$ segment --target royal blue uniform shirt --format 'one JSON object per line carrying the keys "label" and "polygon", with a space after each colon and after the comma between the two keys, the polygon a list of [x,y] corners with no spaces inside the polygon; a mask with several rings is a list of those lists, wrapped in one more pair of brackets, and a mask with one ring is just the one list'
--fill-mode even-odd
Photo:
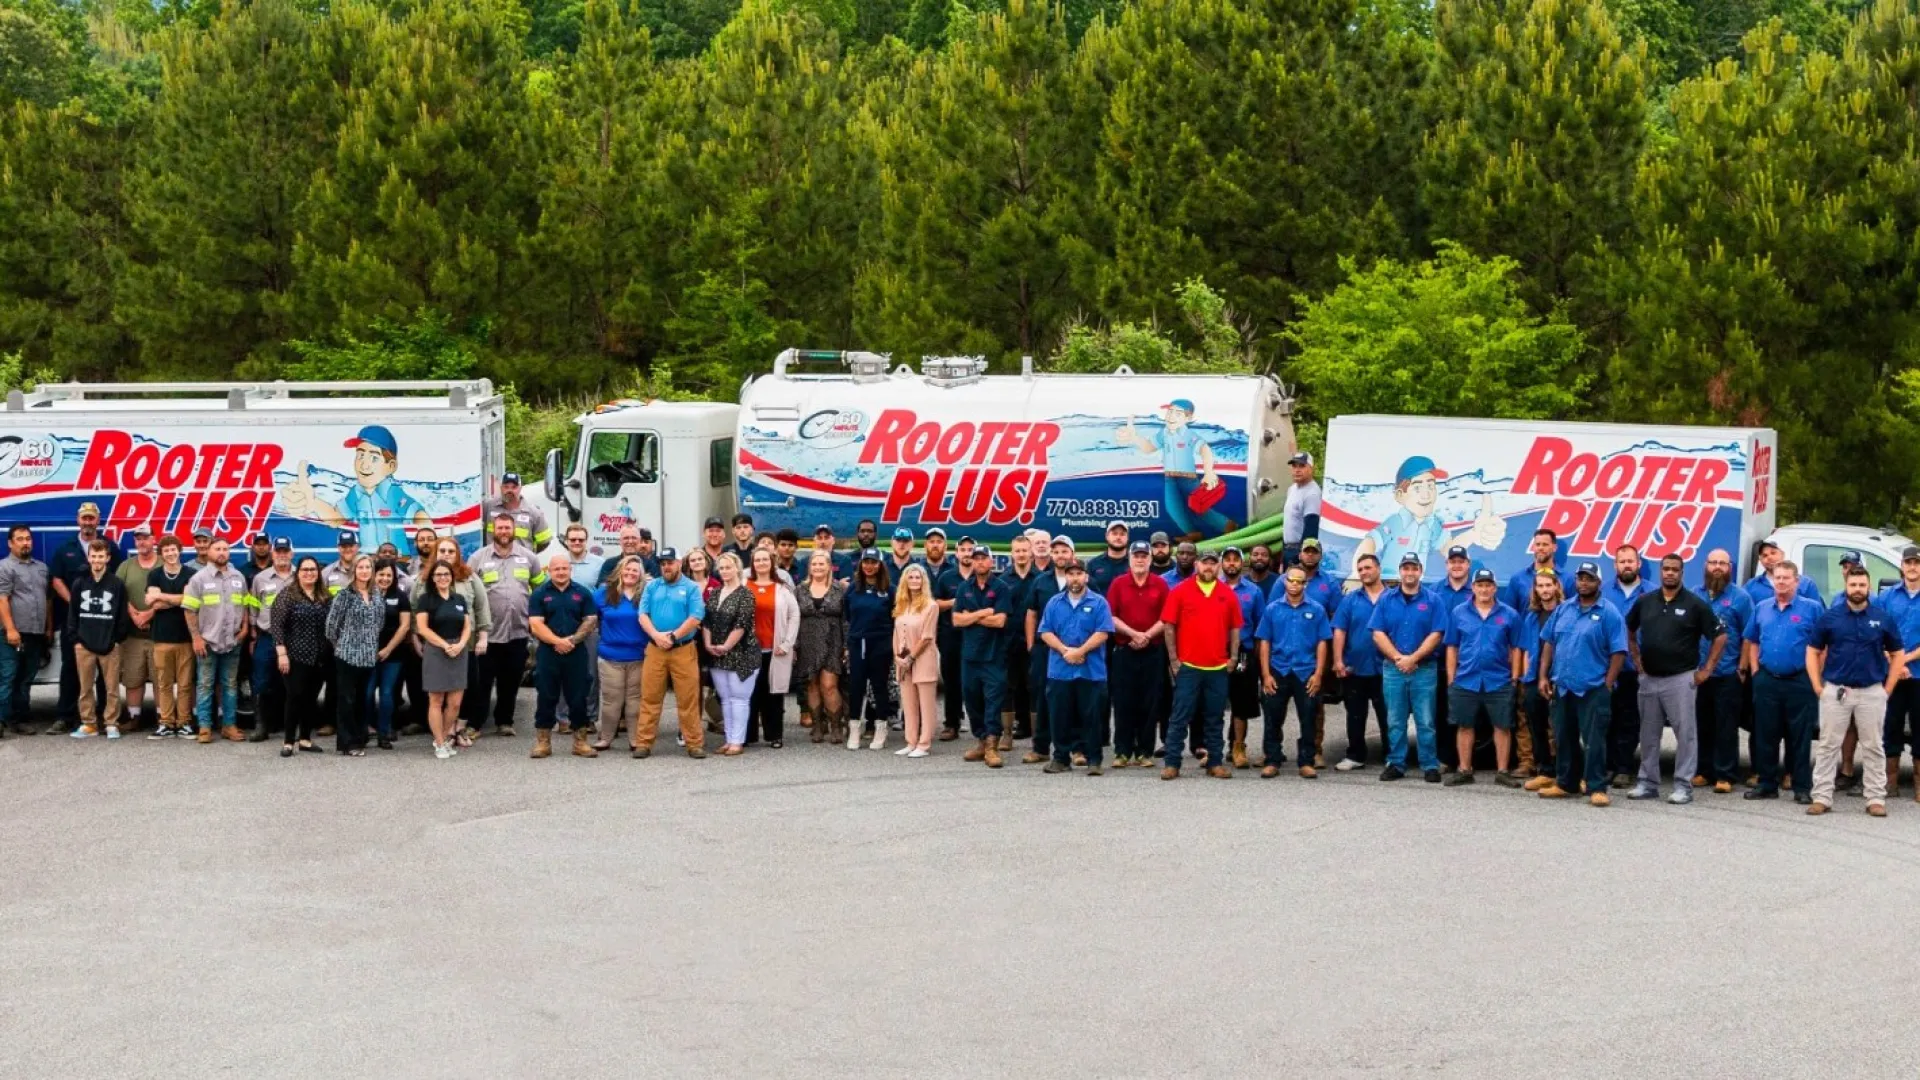
{"label": "royal blue uniform shirt", "polygon": [[1756,604],[1754,614],[1743,635],[1745,641],[1757,643],[1759,647],[1758,663],[1761,669],[1777,677],[1790,678],[1806,672],[1806,648],[1814,627],[1824,612],[1819,602],[1798,595],[1783,610],[1771,593],[1764,603]]}
{"label": "royal blue uniform shirt", "polygon": [[[1729,587],[1717,596],[1709,596],[1703,589],[1700,594],[1709,604],[1713,614],[1718,617],[1727,634],[1727,645],[1723,648],[1718,664],[1710,674],[1717,677],[1736,674],[1746,628],[1752,619],[1754,608],[1752,600],[1743,589]],[[1704,663],[1712,647],[1711,641],[1702,641],[1699,662]]]}
{"label": "royal blue uniform shirt", "polygon": [[1337,659],[1346,666],[1350,674],[1357,676],[1376,676],[1382,674],[1382,657],[1372,636],[1369,626],[1378,601],[1368,595],[1364,587],[1344,596],[1333,616],[1333,628],[1346,634],[1344,655]]}
{"label": "royal blue uniform shirt", "polygon": [[[1076,602],[1068,591],[1059,592],[1047,601],[1036,629],[1036,645],[1041,635],[1051,633],[1068,648],[1078,648],[1098,633],[1113,634],[1114,626],[1107,600],[1087,588]],[[1047,678],[1056,681],[1082,679],[1103,682],[1107,679],[1106,650],[1102,647],[1090,650],[1080,665],[1069,664],[1057,651],[1048,648]]]}
{"label": "royal blue uniform shirt", "polygon": [[1511,607],[1496,600],[1493,608],[1483,616],[1478,607],[1471,602],[1453,610],[1444,639],[1446,645],[1459,651],[1452,685],[1474,692],[1493,692],[1507,689],[1512,683],[1511,653],[1521,642],[1522,618]]}
{"label": "royal blue uniform shirt", "polygon": [[1584,607],[1577,598],[1558,607],[1543,632],[1543,638],[1555,649],[1551,679],[1559,695],[1584,695],[1604,687],[1613,654],[1627,652],[1625,620],[1613,606],[1597,597],[1591,607]]}
{"label": "royal blue uniform shirt", "polygon": [[1259,618],[1255,638],[1269,642],[1270,668],[1275,675],[1293,675],[1303,679],[1311,677],[1318,669],[1318,646],[1332,639],[1332,621],[1319,603],[1305,597],[1295,606],[1284,595],[1267,605]]}
{"label": "royal blue uniform shirt", "polygon": [[[1401,587],[1394,587],[1385,592],[1377,603],[1368,624],[1369,631],[1383,631],[1401,655],[1412,654],[1430,634],[1444,634],[1446,627],[1446,615],[1444,603],[1434,591],[1423,587],[1409,597]],[[1429,654],[1425,662],[1434,660],[1434,654]]]}

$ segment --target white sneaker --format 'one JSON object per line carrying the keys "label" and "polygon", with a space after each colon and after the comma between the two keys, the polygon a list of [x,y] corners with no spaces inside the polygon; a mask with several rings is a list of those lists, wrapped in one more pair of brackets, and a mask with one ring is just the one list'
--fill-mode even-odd
{"label": "white sneaker", "polygon": [[1344,758],[1335,765],[1336,772],[1348,772],[1363,768],[1363,763],[1354,760],[1350,758]]}
{"label": "white sneaker", "polygon": [[448,747],[443,743],[436,743],[434,746],[434,753],[437,759],[442,760],[450,759],[452,755]]}
{"label": "white sneaker", "polygon": [[106,738],[110,740],[116,740],[121,739],[122,735],[118,727],[110,725],[105,730]]}
{"label": "white sneaker", "polygon": [[925,758],[931,756],[928,750],[916,748],[906,755],[910,758]]}
{"label": "white sneaker", "polygon": [[895,756],[910,756],[914,748],[910,745],[895,751]]}

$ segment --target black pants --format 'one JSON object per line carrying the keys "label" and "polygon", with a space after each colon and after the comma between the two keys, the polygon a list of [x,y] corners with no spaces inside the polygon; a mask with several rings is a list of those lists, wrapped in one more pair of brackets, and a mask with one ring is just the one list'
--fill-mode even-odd
{"label": "black pants", "polygon": [[[1044,681],[1031,682],[1030,656],[1022,632],[1009,641],[1008,648],[1006,707],[1013,713],[1014,720],[1011,735],[1016,738],[1030,737],[1032,726],[1033,698],[1051,696]],[[1039,690],[1037,694],[1030,690],[1030,686]]]}
{"label": "black pants", "polygon": [[1746,694],[1744,685],[1737,675],[1713,676],[1696,689],[1696,718],[1698,730],[1700,772],[1711,783],[1737,783],[1739,740],[1742,707]]}
{"label": "black pants", "polygon": [[1885,720],[1883,744],[1889,764],[1896,770],[1903,750],[1911,745],[1920,761],[1920,674],[1904,679],[1896,684],[1893,692],[1889,695]]}
{"label": "black pants", "polygon": [[1342,679],[1348,744],[1345,757],[1361,764],[1367,764],[1367,725],[1370,709],[1380,734],[1384,752],[1386,744],[1384,725],[1386,713],[1382,675],[1350,675]]}
{"label": "black pants", "polygon": [[1150,647],[1138,650],[1128,647],[1114,649],[1109,658],[1110,693],[1115,721],[1114,748],[1116,756],[1142,758],[1153,756],[1161,717],[1160,703],[1166,699],[1168,679],[1168,659],[1164,646],[1157,642]]}
{"label": "black pants", "polygon": [[1621,670],[1611,695],[1611,716],[1607,732],[1607,757],[1610,774],[1637,774],[1640,719],[1638,700],[1638,672]]}
{"label": "black pants", "polygon": [[1304,766],[1313,764],[1316,740],[1316,701],[1307,691],[1308,679],[1292,674],[1275,675],[1277,693],[1263,697],[1264,724],[1262,744],[1266,765],[1277,765],[1285,760],[1283,747],[1284,727],[1288,704],[1293,704],[1298,721],[1299,738],[1297,744],[1300,764]]}
{"label": "black pants", "polygon": [[[784,741],[784,694],[769,691],[772,651],[762,651],[759,676],[754,684],[745,739],[748,744],[757,743],[763,736],[769,742]],[[602,731],[602,740],[611,740],[613,733]]]}
{"label": "black pants", "polygon": [[[1049,694],[1043,693],[1032,696],[1032,722],[1031,729],[1034,753],[1049,755],[1053,740]],[[1048,659],[1052,651],[1036,640],[1036,647],[1028,654],[1027,677],[1029,686],[1045,687],[1047,683],[1046,674]]]}
{"label": "black pants", "polygon": [[847,675],[839,685],[847,700],[847,723],[859,725],[864,711],[865,718],[877,724],[884,724],[891,719],[887,712],[887,675],[893,671],[893,638],[847,638]]}
{"label": "black pants", "polygon": [[962,681],[961,640],[957,632],[937,635],[936,643],[940,656],[940,682],[944,713],[944,727],[950,731],[959,731],[964,714],[964,690]]}
{"label": "black pants", "polygon": [[368,740],[368,719],[366,710],[367,686],[374,670],[370,667],[361,667],[336,658],[332,690],[335,702],[336,748],[341,751],[364,749]]}
{"label": "black pants", "polygon": [[[1760,779],[1759,790],[1779,791],[1784,779],[1796,794],[1811,794],[1812,783],[1811,760],[1812,738],[1818,727],[1817,703],[1804,671],[1781,677],[1762,671],[1753,677],[1755,742],[1756,756],[1754,763]],[[1785,742],[1785,762],[1783,767],[1780,747]]]}
{"label": "black pants", "polygon": [[562,700],[566,702],[569,717],[580,718],[580,731],[585,728],[587,690],[591,682],[590,658],[584,646],[564,655],[542,646],[535,653],[534,677],[536,692],[535,728],[541,731],[551,731],[557,724],[557,707]]}
{"label": "black pants", "polygon": [[323,666],[304,664],[294,660],[285,675],[284,742],[290,745],[298,741],[311,741],[316,726],[315,719],[319,713],[317,702],[323,676]]}
{"label": "black pants", "polygon": [[406,701],[403,724],[424,727],[427,723],[427,696],[424,690],[422,670],[422,659],[409,642],[398,650],[402,664],[402,683],[405,689]]}
{"label": "black pants", "polygon": [[1455,768],[1460,766],[1455,737],[1455,726],[1450,719],[1450,684],[1444,662],[1437,665],[1436,677],[1435,732],[1437,756],[1444,767]]}
{"label": "black pants", "polygon": [[490,642],[486,655],[477,657],[468,692],[468,700],[463,702],[462,715],[470,727],[478,730],[484,727],[489,695],[493,695],[492,717],[497,728],[513,726],[518,691],[525,673],[529,644],[528,638],[511,642]]}
{"label": "black pants", "polygon": [[1539,693],[1537,681],[1528,681],[1525,685],[1521,708],[1530,733],[1532,743],[1533,765],[1536,774],[1544,776],[1556,776],[1557,763],[1553,754],[1552,701]]}
{"label": "black pants", "polygon": [[1229,713],[1233,719],[1247,721],[1263,714],[1260,666],[1258,660],[1257,649],[1243,654],[1244,670],[1232,671],[1229,676],[1228,687]]}
{"label": "black pants", "polygon": [[1045,684],[1051,719],[1057,728],[1051,753],[1054,760],[1063,764],[1069,763],[1071,753],[1084,753],[1089,767],[1102,764],[1102,748],[1106,725],[1108,684],[1094,679],[1048,680]]}

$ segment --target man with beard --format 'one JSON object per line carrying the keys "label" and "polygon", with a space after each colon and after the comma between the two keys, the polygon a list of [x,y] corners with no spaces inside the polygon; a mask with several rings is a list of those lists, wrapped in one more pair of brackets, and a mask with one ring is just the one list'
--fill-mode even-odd
{"label": "man with beard", "polygon": [[1117,520],[1109,523],[1105,534],[1106,550],[1085,562],[1089,589],[1102,598],[1113,581],[1129,573],[1129,529],[1126,523]]}
{"label": "man with beard", "polygon": [[1197,549],[1194,543],[1184,541],[1175,548],[1174,568],[1162,576],[1171,588],[1175,588],[1195,575],[1197,563]]}
{"label": "man with beard", "polygon": [[1314,479],[1314,463],[1311,454],[1301,451],[1291,456],[1288,462],[1292,480],[1287,492],[1283,512],[1283,554],[1287,565],[1291,565],[1296,561],[1301,544],[1309,537],[1317,537],[1322,511],[1322,494],[1320,486]]}
{"label": "man with beard", "polygon": [[1333,630],[1332,653],[1335,675],[1342,681],[1347,725],[1348,745],[1344,757],[1335,766],[1336,771],[1347,772],[1364,767],[1367,760],[1366,728],[1370,707],[1378,722],[1384,748],[1386,716],[1381,657],[1369,627],[1378,603],[1386,590],[1381,578],[1378,557],[1364,554],[1355,560],[1359,586],[1353,593],[1343,595],[1332,615]]}
{"label": "man with beard", "polygon": [[1238,598],[1218,580],[1219,554],[1210,551],[1196,557],[1194,575],[1172,589],[1162,613],[1173,678],[1173,706],[1166,739],[1163,781],[1179,778],[1182,744],[1191,725],[1200,726],[1209,776],[1223,780],[1234,775],[1223,759],[1222,723],[1227,703],[1227,673],[1238,661],[1241,649],[1242,623]]}
{"label": "man with beard", "polygon": [[[1608,747],[1611,786],[1616,789],[1627,788],[1632,782],[1641,725],[1638,693],[1639,685],[1639,670],[1631,649],[1613,690]],[[1603,588],[1601,596],[1625,617],[1648,587],[1640,575],[1641,559],[1635,546],[1624,544],[1615,549],[1615,579]]]}
{"label": "man with beard", "polygon": [[[1238,663],[1229,672],[1228,697],[1231,720],[1230,754],[1233,767],[1240,770],[1249,767],[1246,743],[1250,720],[1261,713],[1261,692],[1263,669],[1252,649],[1243,648]],[[1222,553],[1222,579],[1240,602],[1242,627],[1257,628],[1266,605],[1265,598],[1257,586],[1243,578],[1243,555],[1238,547],[1228,546]],[[1302,713],[1302,726],[1312,717]],[[1314,679],[1315,695],[1321,680]]]}
{"label": "man with beard", "polygon": [[1163,577],[1174,569],[1171,542],[1168,533],[1157,531],[1152,533],[1149,540],[1150,562],[1151,569],[1155,574]]}
{"label": "man with beard", "polygon": [[1327,671],[1332,632],[1325,608],[1305,596],[1306,573],[1298,566],[1287,569],[1283,595],[1264,607],[1258,626],[1259,675],[1264,696],[1265,721],[1263,727],[1264,759],[1261,778],[1275,778],[1285,757],[1282,747],[1287,703],[1293,703],[1299,728],[1300,777],[1310,779],[1318,775],[1310,760],[1314,752],[1317,693]]}
{"label": "man with beard", "polygon": [[1832,809],[1835,778],[1846,734],[1857,727],[1868,815],[1878,817],[1886,816],[1883,733],[1885,702],[1905,664],[1899,629],[1884,609],[1871,601],[1872,575],[1858,563],[1846,570],[1843,600],[1824,611],[1810,638],[1806,665],[1819,706],[1820,735],[1813,770],[1813,800],[1807,812],[1816,816]]}
{"label": "man with beard", "polygon": [[1824,612],[1819,603],[1801,594],[1798,568],[1793,562],[1778,558],[1772,568],[1774,596],[1758,606],[1744,636],[1748,668],[1753,671],[1754,744],[1758,785],[1742,795],[1747,800],[1778,799],[1783,775],[1781,747],[1784,740],[1786,754],[1785,775],[1792,786],[1797,804],[1812,804],[1811,744],[1818,706],[1808,671],[1807,651],[1814,627]]}
{"label": "man with beard", "polygon": [[[1920,546],[1908,546],[1903,550],[1901,568],[1902,580],[1882,592],[1878,601],[1898,626],[1903,648],[1901,673],[1889,697],[1885,725],[1884,750],[1887,760],[1887,790],[1890,797],[1897,796],[1900,760],[1903,749],[1910,746],[1916,750],[1916,767],[1920,769],[1920,681],[1914,677],[1914,666],[1920,663]],[[1916,801],[1920,801],[1920,781],[1916,781]]]}
{"label": "man with beard", "polygon": [[1639,800],[1658,798],[1662,731],[1669,724],[1674,728],[1677,746],[1672,803],[1679,806],[1692,802],[1692,779],[1697,771],[1699,747],[1695,713],[1696,689],[1707,681],[1726,647],[1727,635],[1708,603],[1681,585],[1685,565],[1678,555],[1668,554],[1660,560],[1660,589],[1644,591],[1627,612],[1629,659],[1642,672],[1639,688],[1641,721],[1639,778],[1628,798]]}
{"label": "man with beard", "polygon": [[1167,692],[1168,665],[1161,617],[1170,591],[1164,580],[1150,569],[1150,545],[1138,541],[1129,548],[1130,573],[1110,586],[1106,597],[1114,623],[1114,647],[1110,659],[1110,683],[1115,726],[1114,736],[1115,768],[1150,767]]}
{"label": "man with beard", "polygon": [[736,555],[741,561],[743,567],[751,567],[751,555],[754,548],[754,523],[750,514],[736,513],[731,520],[731,534],[734,541],[725,549]]}
{"label": "man with beard", "polygon": [[1437,595],[1421,584],[1423,571],[1419,555],[1407,548],[1401,556],[1399,569],[1400,587],[1385,593],[1376,606],[1368,627],[1384,659],[1383,690],[1387,705],[1388,764],[1379,779],[1394,782],[1406,775],[1408,720],[1413,722],[1418,763],[1426,782],[1437,784],[1443,780],[1435,743],[1434,718],[1439,653],[1446,626],[1445,610]]}
{"label": "man with beard", "polygon": [[432,558],[439,539],[436,531],[430,527],[421,527],[415,531],[413,538],[414,554],[408,557],[405,564],[407,574],[410,579],[421,580],[421,575]]}
{"label": "man with beard", "polygon": [[[1027,586],[1025,607],[1016,609],[1028,655],[1028,680],[1030,686],[1045,686],[1050,651],[1039,638],[1038,625],[1051,598],[1066,589],[1066,567],[1075,561],[1072,541],[1063,534],[1050,539],[1047,570],[1037,570]],[[1031,700],[1033,741],[1031,750],[1022,757],[1022,764],[1035,764],[1049,760],[1054,738],[1051,720],[1051,707],[1047,695],[1042,693]]]}
{"label": "man with beard", "polygon": [[1247,549],[1247,559],[1246,578],[1260,589],[1264,598],[1272,599],[1271,595],[1274,588],[1281,580],[1274,570],[1271,546],[1258,542]]}
{"label": "man with beard", "polygon": [[1691,779],[1694,788],[1711,784],[1716,794],[1730,794],[1737,779],[1739,731],[1745,697],[1745,684],[1750,674],[1744,663],[1740,643],[1753,616],[1753,602],[1744,590],[1731,585],[1732,559],[1725,549],[1716,549],[1707,554],[1703,600],[1725,630],[1728,643],[1711,666],[1706,663],[1712,643],[1702,641],[1700,660],[1708,675],[1696,688],[1695,705],[1700,763],[1699,772]]}
{"label": "man with beard", "polygon": [[1553,731],[1557,749],[1556,782],[1537,791],[1541,798],[1566,798],[1579,791],[1583,778],[1591,806],[1604,807],[1611,803],[1607,790],[1607,738],[1613,686],[1627,654],[1626,626],[1618,611],[1600,597],[1600,570],[1594,562],[1582,562],[1575,572],[1576,599],[1558,606],[1542,632],[1538,687],[1541,696],[1553,701]]}
{"label": "man with beard", "polygon": [[1089,591],[1087,571],[1075,560],[1064,565],[1068,587],[1048,600],[1039,625],[1040,639],[1048,652],[1046,690],[1050,703],[1050,715],[1057,718],[1059,730],[1045,772],[1057,774],[1070,771],[1074,759],[1085,761],[1089,776],[1100,776],[1107,721],[1108,672],[1106,643],[1115,628],[1106,599]]}
{"label": "man with beard", "polygon": [[[1436,745],[1443,768],[1450,773],[1460,769],[1472,770],[1471,754],[1464,761],[1459,757],[1458,743],[1451,717],[1451,679],[1444,652],[1437,671],[1435,714]],[[1469,578],[1471,563],[1465,546],[1453,545],[1448,548],[1446,555],[1446,577],[1432,589],[1440,599],[1450,626],[1453,614],[1476,597],[1475,589]]]}
{"label": "man with beard", "polygon": [[972,733],[979,744],[962,755],[966,761],[984,761],[989,768],[1000,768],[1001,711],[1006,696],[1008,628],[1012,613],[1010,588],[995,575],[991,549],[983,544],[971,549],[971,573],[956,587],[950,613],[960,640],[964,705]]}
{"label": "man with beard", "polygon": [[877,523],[871,519],[862,519],[857,523],[855,532],[856,548],[861,551],[878,548],[878,534]]}
{"label": "man with beard", "polygon": [[[898,582],[908,566],[912,565],[921,561],[914,549],[913,535],[909,529],[903,527],[894,529],[892,534],[889,554],[884,561],[890,581]],[[742,564],[751,567],[749,561]]]}
{"label": "man with beard", "polygon": [[231,742],[245,740],[236,723],[238,662],[247,629],[247,583],[239,571],[230,565],[228,542],[217,538],[209,543],[206,559],[187,584],[181,600],[196,661],[194,717],[198,727],[197,742],[204,744],[214,741],[213,710],[216,691],[219,696],[221,737]]}
{"label": "man with beard", "polygon": [[472,574],[479,578],[486,594],[492,622],[491,630],[477,638],[475,652],[478,660],[477,671],[462,708],[471,738],[478,735],[485,722],[490,694],[494,701],[492,713],[498,736],[513,737],[518,690],[526,668],[531,641],[528,631],[528,605],[532,592],[547,580],[535,554],[516,539],[514,515],[504,512],[493,518],[491,543],[474,554],[468,565]]}
{"label": "man with beard", "polygon": [[[1031,540],[1023,533],[1011,540],[1010,566],[1001,576],[1011,595],[1011,610],[1007,633],[1007,694],[1003,716],[1000,748],[1003,752],[1012,750],[1014,741],[1032,737],[1032,700],[1049,694],[1046,682],[1031,679],[1032,655],[1026,640],[1024,621],[1033,589],[1041,577],[1034,567]],[[1104,664],[1101,669],[1104,681]]]}
{"label": "man with beard", "polygon": [[1572,576],[1557,570],[1557,535],[1553,530],[1543,528],[1535,531],[1528,547],[1533,560],[1529,565],[1512,575],[1502,594],[1502,600],[1517,612],[1527,610],[1534,594],[1538,573],[1551,573],[1560,579],[1563,598],[1570,598],[1575,595],[1576,585]]}

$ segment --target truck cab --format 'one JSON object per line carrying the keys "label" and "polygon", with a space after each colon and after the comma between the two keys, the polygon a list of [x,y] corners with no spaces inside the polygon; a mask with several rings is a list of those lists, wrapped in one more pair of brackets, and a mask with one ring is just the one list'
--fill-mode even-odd
{"label": "truck cab", "polygon": [[[1803,575],[1811,577],[1826,602],[1831,603],[1845,591],[1839,556],[1848,551],[1859,551],[1874,582],[1874,592],[1900,581],[1901,551],[1915,542],[1896,532],[1833,524],[1799,524],[1782,527],[1765,538],[1780,547],[1786,559],[1796,563]],[[1756,543],[1754,557],[1750,565],[1758,566]]]}
{"label": "truck cab", "polygon": [[616,399],[575,418],[575,437],[567,448],[550,450],[545,463],[545,495],[556,530],[577,522],[587,527],[589,552],[601,557],[618,550],[618,531],[628,523],[652,530],[657,546],[698,546],[706,518],[730,519],[735,510],[733,473],[737,404]]}

